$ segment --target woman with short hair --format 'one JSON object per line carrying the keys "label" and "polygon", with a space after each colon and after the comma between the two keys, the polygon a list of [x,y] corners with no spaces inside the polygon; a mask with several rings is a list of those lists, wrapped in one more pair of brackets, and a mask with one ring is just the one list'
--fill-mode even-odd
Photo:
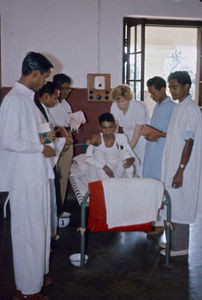
{"label": "woman with short hair", "polygon": [[133,93],[130,88],[127,84],[121,84],[116,87],[112,90],[111,97],[114,102],[111,107],[111,112],[114,116],[117,126],[117,130],[120,132],[124,132],[127,136],[131,147],[138,157],[139,163],[136,162],[136,166],[137,170],[136,171],[138,176],[142,176],[142,168],[144,156],[145,148],[145,140],[141,133],[144,126],[146,124],[149,122],[149,112],[147,107],[145,103],[141,101],[133,100]]}

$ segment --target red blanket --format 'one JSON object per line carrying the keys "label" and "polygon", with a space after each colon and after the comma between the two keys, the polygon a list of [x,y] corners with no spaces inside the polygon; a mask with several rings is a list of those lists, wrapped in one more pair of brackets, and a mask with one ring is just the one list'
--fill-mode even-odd
{"label": "red blanket", "polygon": [[108,229],[108,227],[106,223],[106,210],[104,198],[104,193],[102,183],[101,181],[96,181],[98,182],[89,183],[90,196],[89,207],[88,228],[91,231],[95,232],[114,231],[150,231],[152,230],[152,223],[140,224],[139,225],[125,226]]}

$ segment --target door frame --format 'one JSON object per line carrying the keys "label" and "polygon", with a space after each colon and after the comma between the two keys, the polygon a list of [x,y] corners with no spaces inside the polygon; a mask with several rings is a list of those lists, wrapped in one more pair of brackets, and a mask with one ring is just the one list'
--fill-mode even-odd
{"label": "door frame", "polygon": [[[122,82],[128,84],[133,83],[133,90],[135,98],[137,97],[136,85],[139,81],[141,86],[140,91],[140,98],[139,100],[144,101],[144,81],[145,45],[145,26],[151,26],[187,27],[198,28],[197,52],[196,85],[196,101],[202,108],[202,99],[200,95],[200,90],[202,93],[202,21],[196,20],[186,20],[164,19],[157,19],[126,17],[123,20],[123,36],[122,69]],[[135,78],[131,79],[130,68],[130,56],[133,55],[135,56],[133,69],[135,70],[136,64],[136,56],[141,54],[141,74],[140,78],[136,78],[136,72],[134,72],[134,77]],[[131,41],[130,40],[131,32],[131,28],[135,28],[134,33],[134,41],[135,43],[134,48],[136,51],[137,37],[137,26],[141,26],[141,50],[138,52],[130,52]]]}

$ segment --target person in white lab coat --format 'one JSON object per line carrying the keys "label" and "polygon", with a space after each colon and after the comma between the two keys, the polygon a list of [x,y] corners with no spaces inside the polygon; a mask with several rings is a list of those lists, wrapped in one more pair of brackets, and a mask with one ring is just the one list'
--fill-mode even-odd
{"label": "person in white lab coat", "polygon": [[55,150],[48,145],[41,144],[39,136],[37,124],[42,122],[41,114],[34,102],[34,93],[40,89],[45,83],[46,79],[50,74],[53,65],[47,58],[39,53],[33,52],[29,52],[24,59],[22,65],[22,74],[19,80],[5,97],[0,109],[0,190],[7,190],[9,193],[11,214],[11,231],[13,254],[14,270],[16,289],[14,299],[20,299],[47,300],[48,298],[40,293],[42,287],[44,283],[44,275],[48,273],[49,269],[50,239],[50,192],[49,179],[54,179],[54,175],[52,167],[46,157],[51,157],[55,156]]}
{"label": "person in white lab coat", "polygon": [[[58,99],[59,101],[57,104],[50,108],[49,110],[54,121],[55,126],[60,126],[64,127],[69,131],[70,127],[69,124],[69,117],[72,112],[72,110],[69,104],[66,99],[69,95],[71,91],[71,78],[65,74],[61,73],[62,74],[56,74],[53,78],[53,82],[59,86],[59,91],[60,91]],[[73,145],[69,145],[67,148],[62,151],[57,164],[57,169],[59,176],[61,195],[61,201],[62,201],[61,205],[63,206],[66,196],[68,182],[68,178],[70,170],[72,164],[73,152]]]}
{"label": "person in white lab coat", "polygon": [[129,143],[131,147],[138,156],[139,164],[140,165],[136,164],[137,168],[136,172],[138,176],[142,177],[142,170],[145,150],[145,146],[146,142],[143,136],[141,136],[141,132],[144,127],[149,121],[149,112],[147,107],[145,103],[141,101],[133,100],[133,94],[129,86],[125,84],[121,84],[116,87],[112,90],[111,97],[114,102],[111,107],[111,113],[113,114],[117,124],[119,127],[119,132],[124,132],[128,138]]}
{"label": "person in white lab coat", "polygon": [[57,239],[60,237],[57,233],[58,218],[62,212],[61,202],[61,198],[60,185],[58,173],[56,168],[57,160],[60,155],[62,150],[68,148],[72,143],[71,133],[67,132],[66,140],[64,137],[56,138],[57,132],[59,128],[56,130],[54,129],[56,124],[55,124],[53,119],[50,113],[50,108],[58,103],[59,89],[58,85],[53,82],[48,81],[43,87],[39,90],[35,99],[35,103],[43,115],[44,121],[49,123],[55,138],[54,139],[54,146],[57,151],[56,159],[54,159],[53,171],[55,175],[54,184],[52,187],[54,191],[51,196],[51,219],[52,237]]}
{"label": "person in white lab coat", "polygon": [[[198,213],[199,201],[199,194],[201,170],[201,157],[202,151],[201,146],[202,142],[201,113],[198,105],[193,101],[189,92],[191,84],[191,80],[189,74],[185,71],[177,71],[170,74],[168,78],[169,87],[173,100],[179,100],[179,104],[174,109],[171,117],[167,133],[166,141],[163,155],[161,180],[165,183],[165,186],[171,197],[173,230],[171,234],[171,256],[188,255],[189,237],[189,224],[193,223]],[[161,254],[165,255],[165,250],[161,250]]]}

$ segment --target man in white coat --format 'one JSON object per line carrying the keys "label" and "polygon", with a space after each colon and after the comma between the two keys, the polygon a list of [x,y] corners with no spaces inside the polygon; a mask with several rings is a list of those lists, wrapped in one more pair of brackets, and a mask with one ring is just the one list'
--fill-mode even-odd
{"label": "man in white coat", "polygon": [[44,275],[48,273],[49,269],[50,239],[50,194],[49,179],[54,178],[52,167],[46,157],[51,157],[55,156],[55,150],[48,145],[41,144],[38,132],[37,125],[41,122],[41,114],[34,102],[34,93],[40,89],[45,83],[46,79],[49,75],[53,66],[49,60],[39,53],[29,52],[23,61],[21,78],[14,86],[4,99],[0,109],[0,190],[6,190],[9,192],[11,213],[11,232],[13,252],[14,271],[16,287],[14,299],[18,299],[47,300],[48,298],[40,293],[42,287],[44,282]]}
{"label": "man in white coat", "polygon": [[[70,130],[69,117],[72,112],[71,106],[66,100],[69,95],[71,91],[71,84],[72,82],[70,77],[62,73],[60,74],[56,74],[53,78],[53,82],[59,86],[60,93],[58,98],[59,102],[57,104],[50,108],[50,112],[54,121],[55,126],[65,127],[71,135]],[[59,177],[60,186],[61,194],[61,205],[63,208],[64,201],[65,201],[68,183],[68,178],[70,170],[72,164],[73,152],[73,145],[69,145],[68,147],[64,148],[60,155],[57,165],[57,170]]]}
{"label": "man in white coat", "polygon": [[[198,213],[199,195],[201,168],[201,156],[202,152],[201,145],[202,132],[201,123],[201,113],[197,104],[193,101],[189,92],[191,81],[189,74],[184,71],[177,71],[170,74],[168,78],[169,87],[173,100],[179,100],[179,104],[175,108],[171,117],[168,129],[162,164],[162,180],[171,197],[173,230],[171,234],[171,256],[188,255],[189,238],[189,224],[193,223]],[[161,254],[165,255],[165,249],[161,250]]]}

